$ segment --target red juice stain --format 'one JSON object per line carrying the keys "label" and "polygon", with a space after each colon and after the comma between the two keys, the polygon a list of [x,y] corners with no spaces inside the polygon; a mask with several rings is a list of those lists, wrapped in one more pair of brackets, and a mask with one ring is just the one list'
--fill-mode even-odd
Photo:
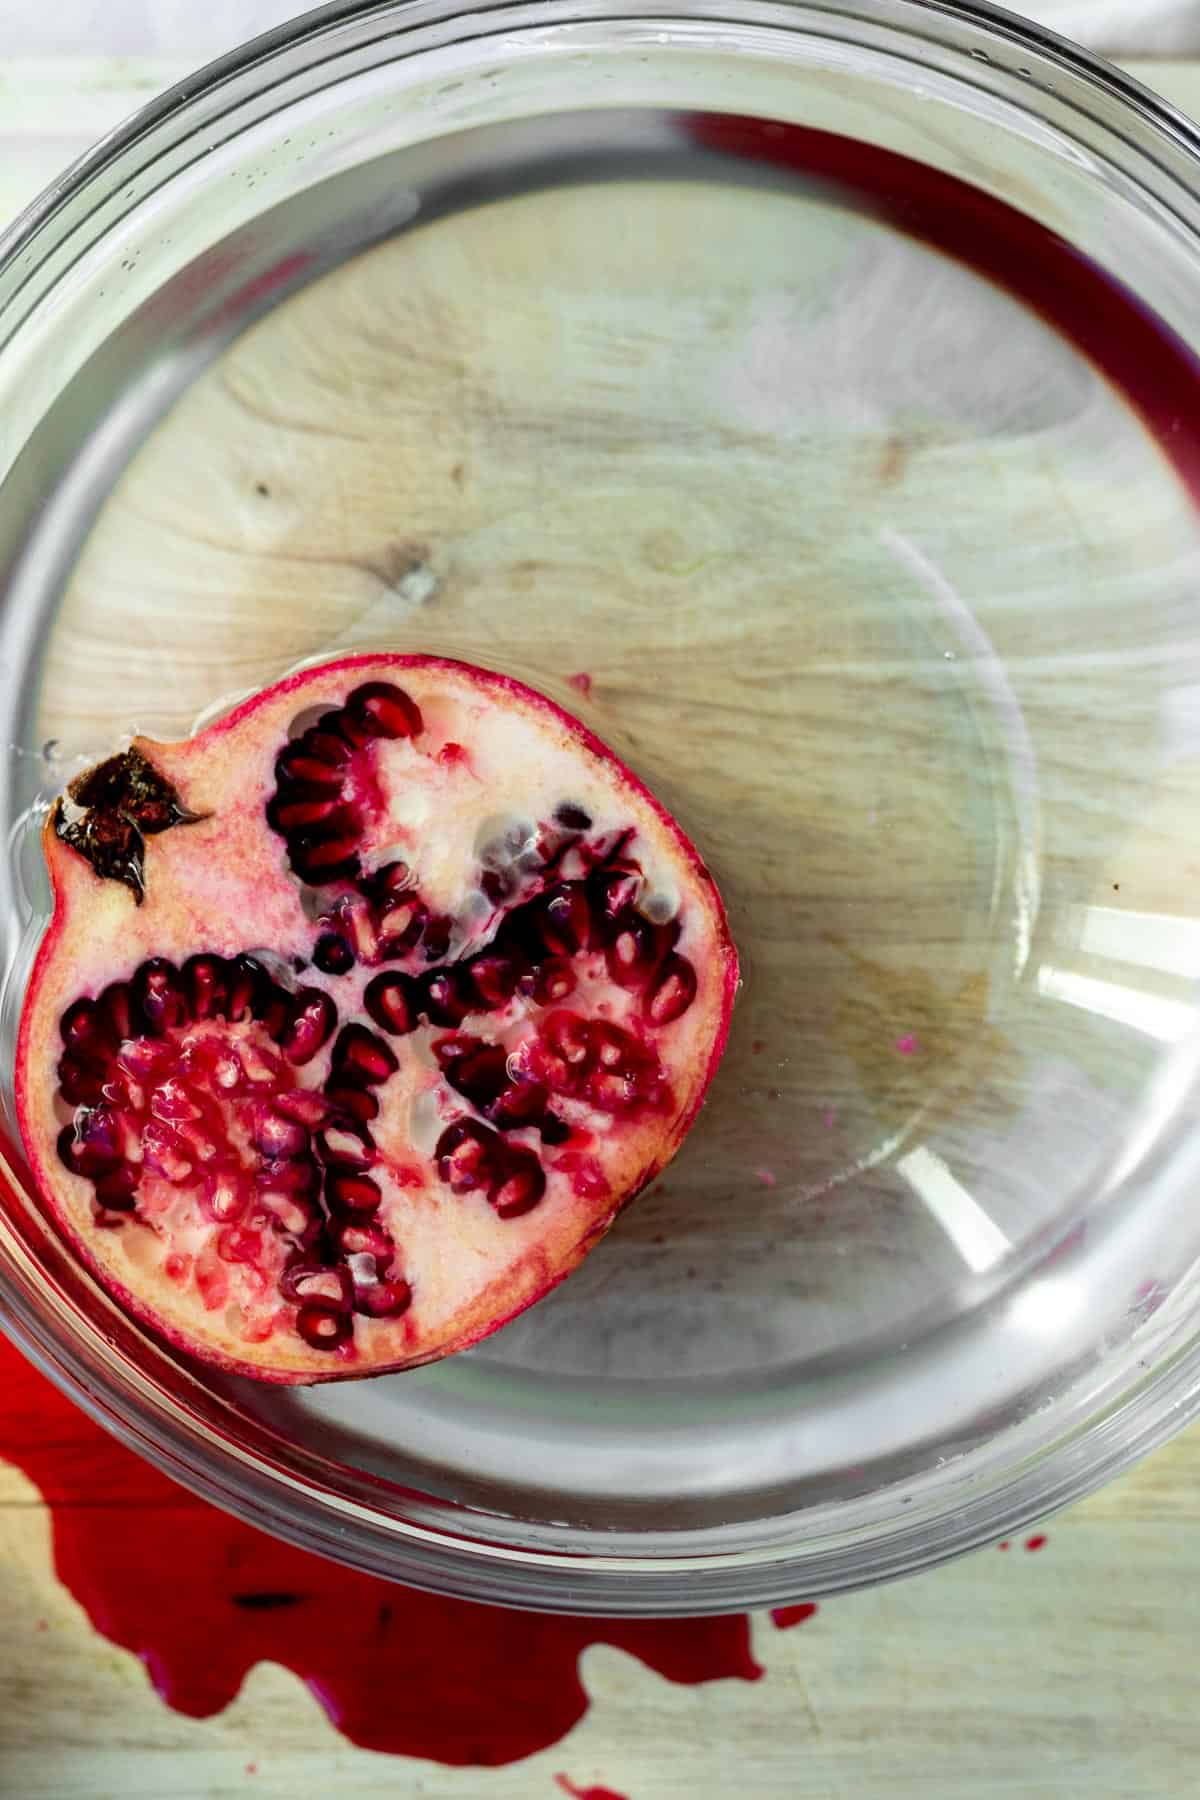
{"label": "red juice stain", "polygon": [[577,1786],[565,1774],[559,1773],[554,1776],[555,1782],[560,1789],[575,1800],[626,1800],[626,1797],[607,1787],[595,1785],[584,1787]]}
{"label": "red juice stain", "polygon": [[1048,1540],[1044,1534],[1037,1534],[1028,1538],[1025,1543],[1025,1549],[1030,1552],[1040,1551],[1044,1547]]}
{"label": "red juice stain", "polygon": [[589,673],[580,671],[568,676],[568,684],[585,698],[591,698],[593,684],[593,678]]}
{"label": "red juice stain", "polygon": [[1000,1551],[1008,1551],[1010,1548],[1010,1540],[1004,1540],[999,1543],[997,1547]]}
{"label": "red juice stain", "polygon": [[801,1603],[771,1609],[770,1616],[773,1623],[778,1629],[787,1629],[803,1623],[815,1616],[819,1610],[816,1603]]}
{"label": "red juice stain", "polygon": [[497,1765],[521,1759],[561,1739],[589,1706],[577,1664],[590,1644],[609,1644],[640,1659],[665,1679],[687,1685],[721,1678],[757,1681],[764,1671],[753,1661],[748,1617],[634,1621],[541,1615],[431,1595],[347,1569],[272,1538],[191,1495],[111,1438],[0,1338],[0,1455],[20,1467],[50,1507],[56,1572],[101,1634],[141,1658],[160,1697],[175,1710],[198,1719],[216,1714],[234,1699],[248,1671],[261,1660],[280,1662],[303,1678],[342,1734],[361,1747],[456,1765]]}

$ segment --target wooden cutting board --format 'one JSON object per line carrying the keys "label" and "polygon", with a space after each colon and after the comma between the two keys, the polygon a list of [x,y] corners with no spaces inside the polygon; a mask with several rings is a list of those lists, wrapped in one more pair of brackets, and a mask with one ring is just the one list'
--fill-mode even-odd
{"label": "wooden cutting board", "polygon": [[[115,1466],[85,1421],[49,1403],[17,1363],[3,1363],[9,1402],[0,1406],[0,1451],[34,1468],[54,1507],[15,1465],[0,1459],[0,1587],[6,1623],[0,1654],[0,1796],[189,1796],[430,1795],[452,1800],[514,1800],[578,1790],[597,1800],[717,1800],[717,1796],[945,1796],[1180,1796],[1196,1791],[1200,1749],[1194,1653],[1200,1619],[1200,1430],[1191,1431],[1097,1497],[1020,1539],[909,1583],[828,1603],[801,1622],[762,1616],[737,1629],[764,1674],[752,1682],[719,1655],[698,1683],[671,1682],[647,1659],[606,1643],[585,1649],[580,1667],[590,1706],[582,1720],[550,1747],[501,1768],[463,1768],[355,1748],[335,1728],[305,1684],[277,1662],[258,1662],[233,1703],[213,1718],[190,1719],[160,1701],[139,1658],[96,1631],[53,1567],[53,1533],[67,1575],[69,1545],[86,1542],[103,1573],[105,1540],[162,1545],[163,1499],[157,1489],[105,1479]],[[167,60],[60,59],[0,63],[0,221],[8,218],[74,154],[186,67]],[[166,1609],[200,1606],[192,1583],[197,1535],[214,1528],[201,1507],[179,1505],[177,1551],[149,1571]],[[1200,114],[1200,63],[1146,64],[1138,72],[1191,112]],[[536,1716],[546,1699],[528,1631],[514,1623],[496,1656],[528,1659],[529,1685],[512,1703]],[[479,1660],[461,1698],[465,1737],[490,1675]],[[106,1613],[90,1589],[101,1624],[116,1634],[122,1596],[109,1587]],[[453,1646],[440,1648],[451,1685],[460,1678]],[[401,1631],[419,1615],[395,1601]]]}

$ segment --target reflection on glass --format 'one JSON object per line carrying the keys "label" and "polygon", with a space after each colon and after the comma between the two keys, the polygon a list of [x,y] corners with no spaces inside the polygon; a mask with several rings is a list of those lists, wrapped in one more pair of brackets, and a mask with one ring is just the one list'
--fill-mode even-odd
{"label": "reflection on glass", "polygon": [[1151,913],[1088,905],[1083,910],[1079,947],[1082,952],[1108,960],[1162,971],[1189,978],[1200,978],[1200,919],[1167,914]]}
{"label": "reflection on glass", "polygon": [[898,1161],[898,1171],[949,1237],[971,1270],[978,1273],[993,1267],[1011,1248],[1010,1241],[953,1175],[940,1157],[925,1146],[919,1146]]}
{"label": "reflection on glass", "polygon": [[1178,1043],[1196,1026],[1196,1010],[1190,1004],[1119,983],[1057,968],[1052,965],[1044,965],[1038,970],[1037,986],[1040,994],[1125,1025],[1163,1042]]}

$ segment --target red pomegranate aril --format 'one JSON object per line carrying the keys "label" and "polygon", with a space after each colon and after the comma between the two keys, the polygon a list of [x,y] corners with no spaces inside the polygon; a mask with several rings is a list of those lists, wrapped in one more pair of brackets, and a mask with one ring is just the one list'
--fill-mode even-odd
{"label": "red pomegranate aril", "polygon": [[139,969],[133,984],[133,1007],[144,1021],[147,1031],[160,1037],[187,1022],[189,1011],[186,997],[181,989],[175,969],[165,959],[152,959]]}
{"label": "red pomegranate aril", "polygon": [[222,1224],[229,1224],[241,1218],[248,1204],[249,1194],[241,1175],[228,1168],[214,1169],[205,1175],[202,1191],[202,1205],[212,1220]]}
{"label": "red pomegranate aril", "polygon": [[340,1078],[372,1085],[384,1082],[398,1070],[398,1058],[385,1041],[359,1023],[352,1023],[343,1027],[334,1045],[332,1063],[333,1072]]}
{"label": "red pomegranate aril", "polygon": [[273,1109],[261,1108],[256,1117],[253,1130],[253,1143],[262,1156],[273,1159],[294,1160],[306,1154],[310,1147],[309,1130],[297,1120],[287,1118]]}
{"label": "red pomegranate aril", "polygon": [[488,1117],[502,1130],[507,1131],[540,1124],[544,1117],[548,1095],[545,1087],[537,1083],[509,1082],[499,1093],[487,1108]]}
{"label": "red pomegranate aril", "polygon": [[366,1216],[378,1211],[382,1198],[378,1184],[369,1177],[362,1175],[355,1170],[332,1167],[326,1171],[325,1196],[331,1208],[357,1216]]}
{"label": "red pomegranate aril", "polygon": [[386,973],[372,978],[364,990],[363,1003],[374,1022],[384,1030],[394,1035],[406,1035],[415,1029],[420,1015],[420,990],[412,977],[396,973]]}
{"label": "red pomegranate aril", "polygon": [[228,988],[224,960],[211,955],[201,954],[188,958],[180,971],[181,985],[186,996],[192,1020],[201,1022],[218,1017],[225,1011],[228,1001]]}
{"label": "red pomegranate aril", "polygon": [[106,1209],[116,1212],[132,1212],[136,1205],[136,1190],[139,1178],[139,1172],[125,1163],[93,1179],[97,1198]]}
{"label": "red pomegranate aril", "polygon": [[423,985],[421,1009],[434,1025],[454,1027],[461,1024],[476,1007],[475,996],[469,973],[465,967],[457,966],[440,970],[426,977]]}
{"label": "red pomegranate aril", "polygon": [[572,956],[590,941],[591,919],[586,893],[581,883],[563,883],[543,897],[538,911],[538,926],[543,943],[550,952],[557,955]]}
{"label": "red pomegranate aril", "polygon": [[672,952],[663,962],[644,1001],[643,1010],[652,1024],[661,1028],[682,1016],[694,1002],[697,991],[696,971],[690,961]]}
{"label": "red pomegranate aril", "polygon": [[422,954],[426,963],[434,963],[445,957],[448,953],[453,932],[453,921],[445,917],[436,917],[429,920],[424,929],[421,944]]}
{"label": "red pomegranate aril", "polygon": [[283,1054],[293,1066],[302,1066],[312,1060],[331,1035],[337,1022],[337,1012],[333,1001],[321,990],[309,987],[300,989],[290,1003],[279,1041]]}
{"label": "red pomegranate aril", "polygon": [[57,1067],[58,1082],[64,1098],[72,1104],[93,1104],[103,1098],[108,1071],[104,1065],[91,1061],[80,1055],[68,1051],[59,1061]]}
{"label": "red pomegranate aril", "polygon": [[323,1163],[344,1163],[358,1170],[372,1167],[377,1160],[377,1153],[373,1138],[366,1126],[347,1119],[335,1121],[317,1136],[317,1144]]}
{"label": "red pomegranate aril", "polygon": [[334,1350],[353,1336],[353,1319],[346,1313],[336,1312],[314,1304],[308,1304],[300,1308],[296,1318],[296,1329],[301,1338],[312,1348]]}
{"label": "red pomegranate aril", "polygon": [[525,973],[525,964],[514,957],[485,952],[473,958],[467,966],[470,980],[477,998],[484,1010],[492,1010],[506,1005],[516,991]]}
{"label": "red pomegranate aril", "polygon": [[377,1275],[384,1275],[389,1271],[395,1252],[395,1246],[388,1233],[377,1224],[364,1219],[350,1217],[332,1221],[331,1236],[341,1257],[368,1257],[373,1258]]}
{"label": "red pomegranate aril", "polygon": [[547,1177],[533,1152],[511,1153],[500,1180],[489,1197],[492,1205],[501,1218],[515,1218],[532,1210],[544,1196]]}
{"label": "red pomegranate aril", "polygon": [[313,954],[313,963],[321,972],[337,976],[347,974],[355,965],[355,955],[348,942],[338,934],[326,932],[318,939]]}
{"label": "red pomegranate aril", "polygon": [[473,1120],[463,1119],[448,1127],[440,1137],[434,1154],[440,1179],[456,1194],[463,1194],[491,1186],[500,1167],[502,1144],[497,1134]]}
{"label": "red pomegranate aril", "polygon": [[67,1050],[85,1057],[106,1056],[116,1050],[118,1040],[96,1002],[86,999],[75,1001],[64,1013],[60,1025],[62,1042]]}
{"label": "red pomegranate aril", "polygon": [[350,719],[374,735],[390,739],[398,739],[420,735],[423,729],[422,715],[410,696],[393,684],[382,682],[369,682],[354,690],[346,701],[345,710]]}
{"label": "red pomegranate aril", "polygon": [[186,1153],[185,1147],[178,1135],[165,1126],[157,1123],[149,1123],[142,1132],[142,1148],[144,1165],[153,1173],[174,1184],[190,1182],[195,1172],[193,1159]]}
{"label": "red pomegranate aril", "polygon": [[287,789],[287,798],[278,797],[272,804],[268,817],[272,827],[284,835],[332,823],[337,824],[341,817],[342,798],[339,792],[304,785]]}
{"label": "red pomegranate aril", "polygon": [[295,1120],[311,1128],[324,1124],[330,1114],[332,1104],[328,1096],[315,1089],[297,1089],[280,1092],[274,1096],[273,1103],[275,1110],[286,1118]]}
{"label": "red pomegranate aril", "polygon": [[419,942],[426,927],[429,916],[428,909],[419,899],[407,896],[398,896],[377,903],[380,908],[377,923],[379,951],[384,957],[395,958],[408,954]]}
{"label": "red pomegranate aril", "polygon": [[299,1259],[288,1264],[279,1280],[279,1290],[282,1297],[296,1303],[307,1304],[337,1312],[349,1311],[355,1299],[353,1284],[348,1269],[339,1265],[327,1265],[311,1260]]}
{"label": "red pomegranate aril", "polygon": [[381,1319],[397,1318],[407,1312],[412,1302],[412,1290],[408,1282],[401,1279],[390,1279],[362,1285],[355,1284],[355,1309],[370,1318]]}
{"label": "red pomegranate aril", "polygon": [[329,1082],[325,1090],[325,1096],[334,1115],[340,1115],[360,1124],[368,1124],[378,1117],[380,1110],[380,1099],[368,1087],[346,1080]]}
{"label": "red pomegranate aril", "polygon": [[[174,1344],[230,1371],[285,1382],[336,1379],[414,1365],[473,1343],[561,1279],[600,1236],[632,1192],[674,1153],[699,1104],[724,1039],[737,966],[710,878],[673,821],[584,729],[517,682],[436,659],[362,656],[296,674],[181,745],[135,744],[76,782],[44,834],[56,909],[29,985],[17,1051],[17,1109],[34,1174],[70,1237],[117,1298]],[[409,1246],[427,1287],[403,1267]]]}

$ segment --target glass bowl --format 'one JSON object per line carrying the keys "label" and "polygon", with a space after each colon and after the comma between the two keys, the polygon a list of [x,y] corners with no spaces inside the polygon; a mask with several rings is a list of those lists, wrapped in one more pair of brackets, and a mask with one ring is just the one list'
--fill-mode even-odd
{"label": "glass bowl", "polygon": [[186,1484],[273,1531],[356,1566],[465,1596],[576,1611],[683,1614],[824,1593],[916,1569],[1011,1530],[1096,1485],[1193,1416],[1200,1391],[1196,976],[1200,973],[1200,519],[1200,160],[1192,127],[1120,74],[1001,12],[918,0],[450,4],[334,4],[252,44],[159,99],[62,178],[0,242],[0,566],[2,570],[4,1066],[47,899],[35,828],[62,780],[134,728],[172,738],[302,660],[357,646],[450,653],[518,674],[581,714],[676,810],[721,881],[746,969],[729,1054],[681,1156],[565,1287],[474,1352],[414,1374],[298,1392],[219,1379],[169,1352],[110,1306],[55,1238],[8,1130],[0,1289],[7,1330],[95,1416]]}

